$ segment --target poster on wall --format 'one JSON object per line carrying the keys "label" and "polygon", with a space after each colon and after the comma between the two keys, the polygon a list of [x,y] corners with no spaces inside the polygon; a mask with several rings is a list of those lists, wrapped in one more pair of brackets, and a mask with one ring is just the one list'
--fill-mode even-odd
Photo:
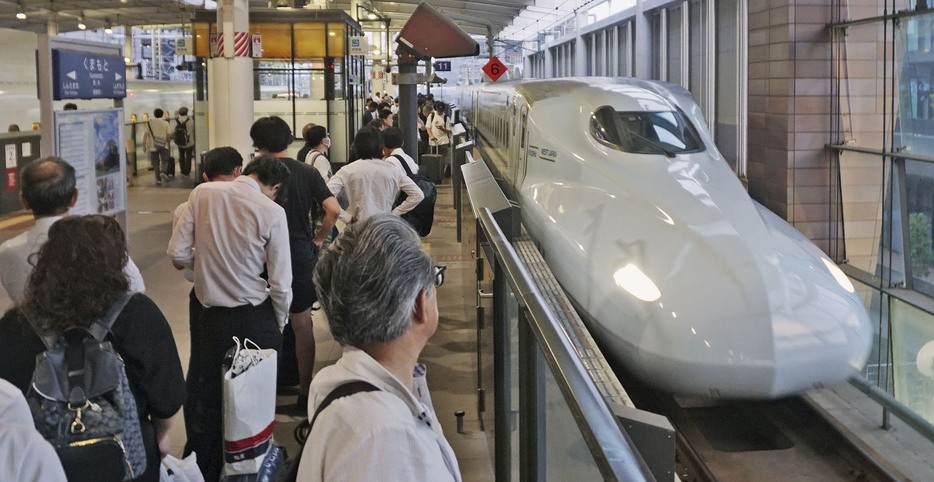
{"label": "poster on wall", "polygon": [[126,155],[123,141],[124,137],[123,109],[102,109],[98,110],[56,111],[54,118],[56,134],[55,153],[74,167],[76,171],[76,186],[79,192],[77,202],[70,212],[75,215],[96,214],[114,215],[126,209]]}

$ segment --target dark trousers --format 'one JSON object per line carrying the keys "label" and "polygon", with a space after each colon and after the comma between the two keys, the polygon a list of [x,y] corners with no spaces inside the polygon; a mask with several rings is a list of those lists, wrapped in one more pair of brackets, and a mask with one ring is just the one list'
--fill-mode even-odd
{"label": "dark trousers", "polygon": [[190,176],[194,146],[190,147],[178,147],[179,157],[179,164],[181,175],[186,176]]}
{"label": "dark trousers", "polygon": [[186,424],[186,432],[187,440],[193,440],[195,432],[190,421],[196,420],[201,412],[198,406],[201,400],[200,386],[202,382],[200,358],[200,349],[202,342],[202,334],[200,317],[204,308],[196,296],[193,287],[189,294],[189,322],[191,338],[190,343],[190,354],[186,382],[187,399],[183,407]]}
{"label": "dark trousers", "polygon": [[[170,160],[169,151],[167,147],[157,147],[155,151],[150,151],[150,160],[153,168],[157,183],[161,182],[160,177],[160,173],[166,173]],[[173,170],[174,172],[174,165]]]}
{"label": "dark trousers", "polygon": [[[236,336],[241,340],[248,338],[262,348],[281,349],[282,338],[270,299],[258,306],[246,305],[232,308],[205,307],[200,316],[200,341],[197,350],[199,368],[194,375],[196,379],[191,381],[191,372],[187,382],[189,403],[193,402],[193,407],[186,411],[186,431],[189,437],[184,452],[185,456],[193,451],[197,453],[199,467],[206,481],[218,481],[223,465],[223,415],[222,408],[223,386],[222,380],[223,372],[222,365],[227,351],[235,345],[231,337]],[[197,389],[191,392],[192,382],[196,382]],[[188,419],[190,411],[192,419]]]}

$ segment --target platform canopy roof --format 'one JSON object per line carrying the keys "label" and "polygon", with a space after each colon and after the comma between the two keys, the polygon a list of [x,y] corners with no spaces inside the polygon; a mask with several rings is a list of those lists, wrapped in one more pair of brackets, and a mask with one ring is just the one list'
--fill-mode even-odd
{"label": "platform canopy roof", "polygon": [[[59,32],[80,30],[79,23],[90,29],[125,26],[145,26],[189,23],[195,11],[203,9],[216,9],[217,2],[212,0],[0,0],[0,27],[46,33],[48,21],[53,18],[57,21]],[[479,35],[490,33],[495,36],[512,22],[526,7],[534,5],[535,0],[428,0],[429,4],[449,16],[468,33]],[[357,17],[367,31],[371,25],[389,23],[390,30],[398,30],[404,24],[421,0],[397,0],[393,1],[367,0],[359,3],[358,12],[350,12],[352,0],[249,0],[251,9],[286,7],[298,4],[308,8],[344,9],[353,17]]]}

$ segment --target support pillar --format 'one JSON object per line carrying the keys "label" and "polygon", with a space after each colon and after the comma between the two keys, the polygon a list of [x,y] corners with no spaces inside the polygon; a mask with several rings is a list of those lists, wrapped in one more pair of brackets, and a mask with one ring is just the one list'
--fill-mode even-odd
{"label": "support pillar", "polygon": [[218,33],[221,37],[222,54],[209,60],[208,65],[209,70],[210,94],[208,103],[209,147],[231,146],[239,151],[247,162],[254,151],[249,134],[253,119],[253,63],[248,47],[244,56],[236,56],[235,37],[237,33],[249,33],[249,0],[233,0],[218,3],[217,20]]}
{"label": "support pillar", "polygon": [[398,124],[402,131],[404,144],[403,150],[414,159],[418,159],[417,148],[418,142],[417,117],[417,59],[399,52],[399,73],[397,80],[399,95],[399,109],[397,118]]}

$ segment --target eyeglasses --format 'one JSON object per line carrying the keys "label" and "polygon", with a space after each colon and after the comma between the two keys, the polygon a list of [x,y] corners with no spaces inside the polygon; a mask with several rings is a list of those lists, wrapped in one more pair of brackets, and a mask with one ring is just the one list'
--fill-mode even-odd
{"label": "eyeglasses", "polygon": [[444,276],[447,266],[445,265],[435,265],[435,286],[438,287],[442,286],[444,281]]}

